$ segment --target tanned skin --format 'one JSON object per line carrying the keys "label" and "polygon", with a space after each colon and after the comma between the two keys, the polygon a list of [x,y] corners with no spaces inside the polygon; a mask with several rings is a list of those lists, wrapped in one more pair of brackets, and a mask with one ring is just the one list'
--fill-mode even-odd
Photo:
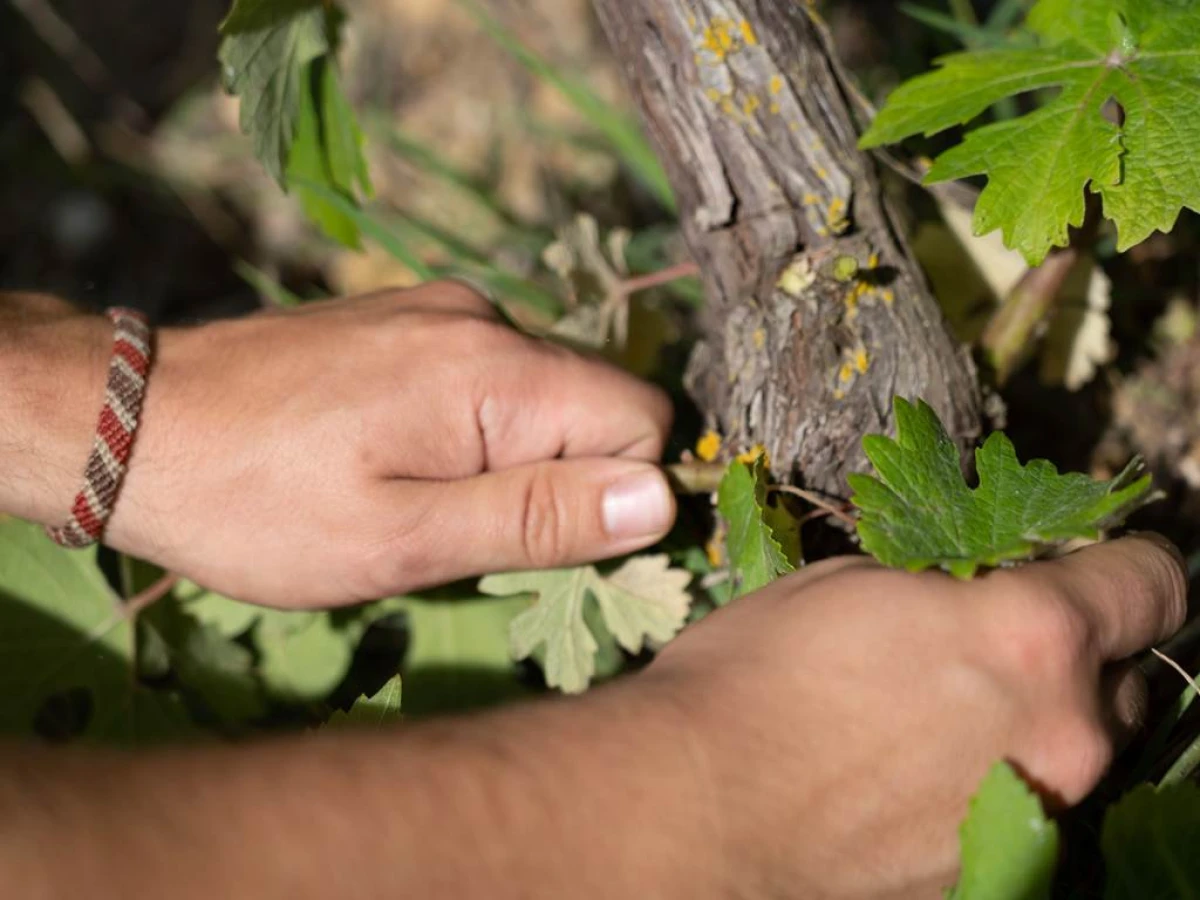
{"label": "tanned skin", "polygon": [[[366,733],[341,732],[132,753],[11,745],[0,751],[0,881],[25,898],[535,898],[935,898],[955,878],[957,825],[988,766],[1006,758],[1058,809],[1079,802],[1104,774],[1116,747],[1139,724],[1145,684],[1127,659],[1175,633],[1186,616],[1186,576],[1177,551],[1159,537],[1141,535],[962,583],[939,574],[904,575],[857,557],[825,560],[713,614],[681,635],[644,671],[577,699],[556,699]],[[440,284],[160,333],[143,422],[107,542],[232,595],[280,607],[338,606],[495,570],[576,564],[649,546],[669,529],[675,510],[657,463],[671,420],[661,393],[607,366],[510,332],[481,298],[459,285]],[[0,298],[0,511],[55,524],[73,497],[99,409],[111,333],[106,323],[47,297]]]}

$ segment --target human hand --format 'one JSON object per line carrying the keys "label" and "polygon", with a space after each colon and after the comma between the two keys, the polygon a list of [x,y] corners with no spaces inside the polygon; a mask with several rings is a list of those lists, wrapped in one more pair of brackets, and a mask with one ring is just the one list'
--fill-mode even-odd
{"label": "human hand", "polygon": [[460,283],[438,283],[407,291],[389,291],[184,329],[162,329],[128,475],[107,530],[106,542],[233,597],[280,606],[334,605],[381,597],[490,571],[564,566],[632,551],[658,540],[672,525],[675,501],[657,466],[670,423],[671,407],[662,392],[602,363],[520,334],[500,323],[491,304]]}
{"label": "human hand", "polygon": [[957,829],[989,765],[1001,759],[1011,762],[1056,809],[1077,803],[1096,785],[1112,759],[1115,742],[1139,725],[1146,686],[1136,667],[1113,665],[1170,636],[1183,624],[1186,608],[1186,579],[1178,555],[1159,538],[1127,538],[1021,568],[995,571],[967,584],[936,572],[916,575],[887,570],[862,557],[823,561],[719,611],[674,641],[640,677],[642,694],[657,694],[684,729],[671,751],[680,759],[692,758],[711,790],[712,830],[724,843],[723,876],[745,896],[823,898],[940,897],[957,870]]}

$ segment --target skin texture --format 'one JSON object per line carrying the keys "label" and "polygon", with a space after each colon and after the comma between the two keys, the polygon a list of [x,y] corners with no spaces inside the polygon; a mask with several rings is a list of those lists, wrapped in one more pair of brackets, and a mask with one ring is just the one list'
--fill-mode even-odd
{"label": "skin texture", "polygon": [[[674,519],[674,500],[657,463],[672,419],[669,401],[660,391],[605,364],[522,335],[500,322],[489,302],[458,283],[441,283],[405,292],[388,292],[192,328],[159,330],[143,415],[127,476],[105,536],[106,542],[231,596],[280,607],[334,606],[392,595],[491,571],[570,565],[636,550],[663,537]],[[57,524],[78,489],[103,391],[112,328],[46,299],[25,299],[9,330],[6,375],[15,384],[0,401],[26,439],[0,445],[0,508],[46,524]],[[619,529],[606,520],[605,491],[616,486],[618,495]],[[44,411],[61,411],[47,424]]]}
{"label": "skin texture", "polygon": [[[672,642],[645,671],[586,695],[377,731],[310,734],[239,745],[178,748],[138,753],[18,746],[0,748],[0,882],[21,885],[22,897],[227,898],[432,897],[935,898],[955,876],[957,828],[972,792],[995,759],[1009,759],[1056,809],[1078,802],[1098,781],[1123,738],[1139,725],[1145,685],[1127,658],[1175,633],[1186,613],[1186,578],[1178,552],[1155,536],[1128,538],[963,583],[942,575],[894,573],[862,558],[827,559],[713,614]],[[614,539],[604,531],[603,486],[652,470],[669,418],[659,394],[609,369],[505,331],[464,289],[438,286],[164,335],[145,425],[109,540],[185,572],[272,603],[336,603],[494,568],[561,563],[628,550],[654,537]],[[21,334],[0,352],[0,508],[48,522],[76,490],[72,457],[83,458],[102,385],[107,333],[50,300],[27,298],[0,307],[0,333]],[[540,514],[519,501],[542,479],[553,486]]]}

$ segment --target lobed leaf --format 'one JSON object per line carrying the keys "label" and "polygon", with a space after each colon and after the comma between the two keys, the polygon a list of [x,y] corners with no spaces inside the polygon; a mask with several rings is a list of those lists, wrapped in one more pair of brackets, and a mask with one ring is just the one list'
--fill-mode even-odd
{"label": "lobed leaf", "polygon": [[[1067,244],[1067,226],[1082,223],[1085,188],[1102,196],[1104,214],[1117,225],[1120,249],[1128,248],[1156,230],[1170,231],[1182,208],[1200,209],[1200,167],[1192,150],[1200,139],[1200,123],[1193,113],[1200,95],[1200,5],[1193,0],[1039,0],[1029,14],[1027,25],[1040,41],[1035,49],[999,49],[957,53],[938,60],[938,69],[907,82],[894,92],[860,142],[864,148],[889,143],[920,133],[930,135],[968,122],[998,101],[1026,92],[1055,88],[1058,94],[1027,116],[978,128],[938,159],[926,180],[933,182],[979,174],[989,177],[976,209],[976,233],[1002,228],[1008,245],[1021,251],[1031,265],[1040,263],[1051,247]],[[1119,117],[1109,106],[1111,100],[1120,105]]]}
{"label": "lobed leaf", "polygon": [[595,597],[603,623],[623,649],[637,654],[648,643],[664,643],[677,633],[686,620],[690,597],[686,590],[692,576],[687,571],[670,568],[667,555],[631,558],[606,578],[594,566],[492,575],[480,580],[479,590],[493,596],[534,595],[535,603],[513,620],[510,626],[511,653],[516,660],[530,657],[539,646],[545,645],[544,670],[547,684],[571,694],[585,690],[594,675],[599,644],[587,623],[587,597]]}
{"label": "lobed leaf", "polygon": [[1046,459],[1021,465],[1010,440],[1000,432],[993,433],[975,453],[979,485],[970,489],[960,471],[958,449],[931,408],[921,400],[915,406],[897,396],[894,402],[898,436],[895,440],[879,435],[865,436],[862,445],[878,476],[849,475],[853,504],[862,511],[856,528],[864,549],[886,565],[916,571],[938,565],[960,578],[970,578],[980,566],[994,566],[1010,561],[1033,558],[1050,548],[1076,538],[1098,538],[1103,529],[1119,523],[1136,509],[1157,498],[1149,476],[1141,475],[1141,461],[1135,459],[1118,477],[1101,482],[1079,473],[1060,474]]}

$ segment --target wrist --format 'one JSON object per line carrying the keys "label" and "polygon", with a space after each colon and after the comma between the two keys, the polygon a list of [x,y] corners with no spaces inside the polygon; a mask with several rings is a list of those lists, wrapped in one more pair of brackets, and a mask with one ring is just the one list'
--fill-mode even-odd
{"label": "wrist", "polygon": [[97,416],[102,405],[113,327],[101,317],[80,313],[60,301],[42,297],[20,296],[6,299],[0,329],[0,423],[0,511],[46,525],[59,525],[66,516],[76,495],[95,432]]}

